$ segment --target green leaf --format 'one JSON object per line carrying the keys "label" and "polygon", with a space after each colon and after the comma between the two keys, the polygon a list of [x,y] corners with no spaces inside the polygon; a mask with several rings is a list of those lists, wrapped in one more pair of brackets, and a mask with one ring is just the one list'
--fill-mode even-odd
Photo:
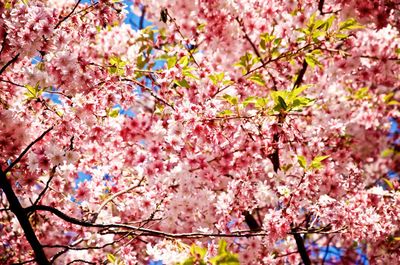
{"label": "green leaf", "polygon": [[268,102],[268,98],[264,97],[265,98],[261,97],[259,99],[258,97],[255,103],[255,107],[258,109],[263,109],[267,106]]}
{"label": "green leaf", "polygon": [[220,72],[222,73],[218,73],[210,75],[209,74],[209,78],[215,86],[216,85],[218,84],[218,83],[223,81],[225,74],[224,72]]}
{"label": "green leaf", "polygon": [[322,163],[321,162],[326,159],[330,157],[329,155],[325,156],[318,156],[313,159],[310,166],[313,169],[320,169],[322,167]]}
{"label": "green leaf", "polygon": [[333,15],[326,20],[325,29],[327,32],[331,27],[332,26],[334,19],[335,21],[336,16],[334,15]]}
{"label": "green leaf", "polygon": [[181,58],[178,63],[180,65],[183,67],[186,67],[188,65],[189,61],[189,60],[188,56],[185,56],[181,57]]}
{"label": "green leaf", "polygon": [[119,114],[120,110],[119,108],[113,108],[108,112],[108,116],[112,118],[116,118]]}
{"label": "green leaf", "polygon": [[226,93],[223,97],[223,99],[224,99],[232,105],[234,106],[238,104],[238,97],[229,95],[227,94]]}
{"label": "green leaf", "polygon": [[389,92],[391,93],[386,94],[383,99],[384,99],[384,102],[387,103],[394,97],[394,92]]}
{"label": "green leaf", "polygon": [[183,80],[175,80],[174,83],[179,86],[182,87],[189,88],[190,86],[186,79],[181,79]]}
{"label": "green leaf", "polygon": [[260,44],[259,45],[262,50],[266,50],[266,44],[265,39],[261,39],[260,42]]}
{"label": "green leaf", "polygon": [[348,34],[338,33],[339,34],[335,34],[335,37],[339,39],[339,40],[343,40],[348,38]]}
{"label": "green leaf", "polygon": [[223,254],[227,252],[226,247],[227,249],[227,242],[224,240],[220,240],[219,243],[218,254]]}
{"label": "green leaf", "polygon": [[243,102],[242,101],[243,107],[247,107],[250,104],[256,104],[258,97],[253,96],[249,96],[251,97],[247,97]]}
{"label": "green leaf", "polygon": [[315,23],[316,13],[313,13],[310,18],[307,25],[309,30],[312,30],[314,27]]}
{"label": "green leaf", "polygon": [[321,29],[325,28],[326,22],[327,21],[321,20],[317,20],[315,23],[315,28],[317,29]]}
{"label": "green leaf", "polygon": [[172,56],[168,58],[167,61],[167,65],[168,69],[170,69],[176,65],[177,61],[177,57],[176,56]]}
{"label": "green leaf", "polygon": [[234,114],[232,110],[224,110],[219,112],[218,112],[217,116],[220,117],[230,116]]}
{"label": "green leaf", "polygon": [[386,178],[382,178],[382,179],[390,189],[390,190],[394,190],[395,189],[393,184],[390,180]]}
{"label": "green leaf", "polygon": [[206,24],[205,23],[201,23],[203,24],[199,24],[197,27],[198,32],[199,31],[203,31],[204,27],[205,29]]}
{"label": "green leaf", "polygon": [[321,162],[326,159],[330,157],[330,155],[327,155],[323,156],[318,156],[313,159],[313,162]]}
{"label": "green leaf", "polygon": [[109,262],[114,263],[116,262],[116,258],[113,254],[109,253],[108,255],[107,253],[107,259]]}
{"label": "green leaf", "polygon": [[126,66],[127,62],[123,61],[120,57],[114,56],[109,59],[110,68],[109,66],[109,73],[113,74],[122,75],[125,73],[124,68]]}
{"label": "green leaf", "polygon": [[305,55],[305,59],[308,65],[309,65],[313,68],[317,65],[321,67],[322,65],[319,61],[314,55],[315,54],[309,53],[308,53]]}
{"label": "green leaf", "polygon": [[389,105],[400,105],[400,102],[395,100],[392,100],[387,103]]}
{"label": "green leaf", "polygon": [[386,158],[392,156],[395,152],[396,151],[392,148],[388,148],[386,149],[381,152],[381,156],[384,158]]}
{"label": "green leaf", "polygon": [[26,90],[27,90],[24,94],[28,100],[30,100],[37,99],[42,93],[45,89],[39,89],[39,83],[38,83],[34,86],[28,85],[30,84],[25,85]]}
{"label": "green leaf", "polygon": [[195,259],[192,257],[189,258],[183,262],[179,264],[184,265],[194,265],[195,263]]}
{"label": "green leaf", "polygon": [[293,88],[292,94],[295,98],[296,97],[304,91],[312,86],[313,85],[302,85],[298,87],[297,86],[294,90]]}
{"label": "green leaf", "polygon": [[192,78],[198,80],[199,78],[198,76],[194,75],[191,71],[195,70],[197,68],[193,68],[185,67],[182,71],[182,73],[184,76]]}
{"label": "green leaf", "polygon": [[242,73],[244,74],[248,72],[251,68],[253,64],[257,62],[257,59],[259,62],[259,58],[256,58],[254,59],[252,54],[248,52],[246,52],[246,53],[244,56],[240,57],[240,61],[234,64],[234,66],[241,68],[242,68]]}
{"label": "green leaf", "polygon": [[248,78],[248,79],[254,83],[259,85],[261,86],[265,86],[265,84],[266,84],[261,75],[262,74],[257,73],[255,74],[254,74]]}
{"label": "green leaf", "polygon": [[341,31],[348,30],[361,29],[365,27],[363,26],[357,22],[354,18],[350,18],[345,21],[339,23],[339,30]]}
{"label": "green leaf", "polygon": [[358,89],[354,95],[354,98],[357,99],[366,99],[371,98],[371,97],[368,92],[369,92],[369,88],[368,87],[365,87]]}
{"label": "green leaf", "polygon": [[306,169],[307,167],[307,162],[305,157],[303,156],[297,156],[298,162],[303,169]]}
{"label": "green leaf", "polygon": [[227,249],[227,245],[226,241],[220,239],[218,251],[218,255],[217,256],[210,259],[209,258],[209,262],[213,265],[237,265],[241,264],[239,262],[238,255],[230,252]]}
{"label": "green leaf", "polygon": [[300,110],[305,107],[310,106],[314,101],[314,99],[312,99],[304,97],[297,97],[297,98],[293,100],[293,102],[291,106],[291,110]]}
{"label": "green leaf", "polygon": [[278,96],[278,100],[280,105],[282,108],[282,109],[287,110],[288,108],[288,107],[284,99],[280,96]]}
{"label": "green leaf", "polygon": [[200,256],[200,259],[204,259],[205,256],[207,252],[207,248],[203,248],[194,244],[193,244],[190,249],[190,252],[195,258],[197,255]]}

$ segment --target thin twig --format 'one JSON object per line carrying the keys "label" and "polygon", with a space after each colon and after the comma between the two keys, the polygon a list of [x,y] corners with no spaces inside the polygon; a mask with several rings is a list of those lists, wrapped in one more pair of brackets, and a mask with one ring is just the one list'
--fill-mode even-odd
{"label": "thin twig", "polygon": [[[166,13],[170,20],[171,21],[173,22],[175,26],[177,31],[182,38],[184,41],[185,39],[185,38],[183,34],[180,30],[180,28],[178,24],[177,24],[175,19],[167,12],[168,13]],[[186,49],[193,61],[199,69],[200,68],[201,68],[194,57],[193,53],[192,53],[191,49],[188,48],[187,45],[183,45],[185,49]]]}
{"label": "thin twig", "polygon": [[8,66],[9,66],[16,61],[17,61],[18,58],[20,54],[18,53],[0,69],[0,75],[6,70]]}
{"label": "thin twig", "polygon": [[80,4],[81,0],[78,0],[77,2],[69,14],[59,21],[54,28],[55,29],[57,29],[61,24],[62,23],[70,17],[75,11],[79,4]]}
{"label": "thin twig", "polygon": [[33,204],[36,205],[38,204],[45,193],[49,187],[50,183],[53,178],[55,174],[56,168],[58,166],[54,166],[51,170],[49,179],[48,180],[46,183],[46,184],[43,190],[42,190]]}
{"label": "thin twig", "polygon": [[122,190],[116,193],[111,196],[106,200],[102,203],[97,211],[97,212],[92,219],[92,223],[95,223],[100,213],[103,209],[109,202],[113,200],[117,197],[130,191],[134,189],[139,187],[143,181],[144,179],[144,175],[140,180],[138,184],[131,186],[124,190]]}
{"label": "thin twig", "polygon": [[55,127],[53,126],[50,127],[50,128],[45,131],[36,139],[28,145],[18,157],[18,158],[11,163],[4,172],[6,174],[17,164],[30,149],[31,147],[42,139],[48,133]]}
{"label": "thin twig", "polygon": [[9,80],[1,79],[0,78],[0,82],[4,82],[7,83],[20,87],[26,87],[22,85],[21,85]]}
{"label": "thin twig", "polygon": [[332,242],[333,237],[333,236],[329,238],[327,244],[325,252],[323,259],[321,263],[321,265],[324,265],[328,256],[330,245],[331,240]]}
{"label": "thin twig", "polygon": [[265,63],[260,53],[255,45],[247,33],[246,30],[243,20],[242,20],[237,17],[236,18],[237,23],[238,21],[240,28],[241,26],[242,31],[244,34],[245,39],[248,41],[252,48],[255,53],[260,60],[263,66],[264,65],[265,67]]}
{"label": "thin twig", "polygon": [[174,110],[175,110],[175,108],[165,100],[162,98],[156,95],[153,90],[140,82],[136,80],[132,79],[125,78],[121,80],[124,81],[132,82],[139,86],[143,88],[148,92],[150,93],[152,97],[153,97],[157,100],[170,107]]}

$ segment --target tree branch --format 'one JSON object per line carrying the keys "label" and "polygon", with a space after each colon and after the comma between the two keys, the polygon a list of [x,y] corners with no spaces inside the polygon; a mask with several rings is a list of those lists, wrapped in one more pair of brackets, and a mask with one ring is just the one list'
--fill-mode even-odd
{"label": "tree branch", "polygon": [[308,254],[306,249],[304,243],[303,237],[299,234],[295,228],[292,228],[292,233],[295,239],[298,251],[304,264],[305,265],[311,265],[311,261]]}
{"label": "tree branch", "polygon": [[16,61],[17,61],[18,58],[20,54],[19,53],[16,55],[9,61],[0,69],[0,75],[2,75],[2,74],[7,68],[9,66],[12,64]]}
{"label": "tree branch", "polygon": [[143,29],[144,27],[144,20],[146,12],[146,6],[143,6],[141,11],[142,11],[139,21],[139,25],[138,26],[139,30]]}
{"label": "tree branch", "polygon": [[6,173],[0,169],[0,187],[4,192],[6,196],[9,203],[10,210],[14,213],[18,220],[25,234],[27,240],[31,246],[35,256],[36,262],[41,265],[46,265],[50,264],[37,237],[36,236],[24,209],[20,203],[14,191],[13,190],[11,185],[7,178]]}
{"label": "tree branch", "polygon": [[33,145],[40,141],[44,136],[54,128],[54,126],[52,126],[44,132],[36,139],[28,145],[18,157],[18,158],[11,163],[4,172],[4,174],[6,174],[17,164],[30,149]]}
{"label": "tree branch", "polygon": [[319,10],[321,15],[323,15],[324,14],[323,9],[324,4],[324,0],[319,0],[318,5],[318,10]]}
{"label": "tree branch", "polygon": [[265,232],[261,231],[257,233],[248,230],[244,230],[234,231],[228,234],[214,233],[204,233],[200,232],[188,233],[170,233],[157,230],[150,229],[134,226],[123,224],[95,224],[85,221],[74,218],[69,216],[57,209],[49,206],[43,205],[33,205],[25,208],[26,213],[30,213],[34,211],[46,211],[51,213],[57,216],[61,219],[69,223],[85,227],[90,227],[108,229],[118,228],[119,229],[126,229],[132,231],[140,232],[142,236],[151,236],[169,238],[195,238],[218,237],[246,237],[265,236],[269,235]]}
{"label": "tree branch", "polygon": [[54,28],[55,29],[56,29],[66,20],[73,14],[79,4],[80,4],[81,0],[78,0],[77,2],[69,14],[59,21]]}
{"label": "tree branch", "polygon": [[54,166],[51,170],[49,179],[48,180],[46,183],[45,187],[43,189],[40,193],[37,198],[33,204],[36,205],[40,202],[41,198],[42,198],[49,187],[50,183],[53,178],[55,174],[56,168],[58,166]]}
{"label": "tree branch", "polygon": [[302,82],[308,66],[308,64],[304,58],[302,65],[302,69],[300,70],[298,75],[293,86],[293,90],[294,89],[300,86]]}
{"label": "tree branch", "polygon": [[122,190],[114,194],[107,199],[102,203],[97,211],[97,212],[93,217],[91,221],[93,222],[91,223],[95,223],[96,219],[97,221],[98,216],[102,210],[109,202],[113,200],[117,197],[134,189],[140,186],[144,179],[144,175],[140,180],[138,184],[131,186],[124,190]]}

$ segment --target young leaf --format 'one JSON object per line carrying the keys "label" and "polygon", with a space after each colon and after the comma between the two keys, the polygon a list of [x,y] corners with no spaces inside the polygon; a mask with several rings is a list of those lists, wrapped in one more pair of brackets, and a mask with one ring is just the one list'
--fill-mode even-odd
{"label": "young leaf", "polygon": [[320,169],[322,167],[322,163],[321,162],[331,156],[328,155],[326,156],[318,156],[313,159],[311,163],[310,167],[314,169]]}
{"label": "young leaf", "polygon": [[175,80],[174,83],[179,86],[182,87],[189,88],[190,86],[186,79],[181,79],[183,80]]}
{"label": "young leaf", "polygon": [[219,117],[221,117],[230,116],[234,114],[232,110],[222,110],[224,111],[220,111],[217,115]]}
{"label": "young leaf", "polygon": [[183,67],[186,67],[188,65],[189,61],[189,60],[188,56],[185,56],[181,57],[181,58],[178,63]]}
{"label": "young leaf", "polygon": [[365,27],[363,26],[357,22],[354,18],[350,18],[345,21],[339,23],[339,30],[341,31],[348,30],[361,29]]}
{"label": "young leaf", "polygon": [[256,73],[257,74],[254,74],[248,78],[248,79],[254,83],[259,85],[261,86],[265,86],[266,83],[265,82],[260,74]]}
{"label": "young leaf", "polygon": [[385,183],[390,189],[390,190],[394,190],[395,189],[393,184],[390,180],[386,178],[382,178],[382,179]]}
{"label": "young leaf", "polygon": [[251,97],[247,97],[243,102],[242,101],[243,107],[247,107],[248,105],[254,103],[252,104],[256,104],[258,97],[253,96],[249,96]]}
{"label": "young leaf", "polygon": [[303,156],[298,156],[297,159],[298,157],[298,162],[303,169],[306,169],[307,167],[307,162],[305,157]]}
{"label": "young leaf", "polygon": [[171,56],[173,57],[169,57],[167,60],[167,65],[168,69],[169,69],[175,66],[177,62],[177,57],[175,56]]}
{"label": "young leaf", "polygon": [[233,96],[226,94],[223,97],[224,99],[232,105],[237,105],[238,103],[238,98],[235,96]]}
{"label": "young leaf", "polygon": [[288,108],[288,107],[284,99],[280,96],[278,96],[278,100],[280,105],[282,108],[282,109],[287,110]]}
{"label": "young leaf", "polygon": [[310,65],[313,69],[316,65],[321,66],[323,65],[319,62],[319,61],[314,55],[313,53],[308,53],[305,55],[305,59],[308,65]]}

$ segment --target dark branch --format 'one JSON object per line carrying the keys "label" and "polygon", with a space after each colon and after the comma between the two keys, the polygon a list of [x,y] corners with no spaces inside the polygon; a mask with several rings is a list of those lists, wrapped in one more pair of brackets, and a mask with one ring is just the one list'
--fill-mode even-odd
{"label": "dark branch", "polygon": [[25,234],[27,240],[31,246],[35,256],[37,264],[44,265],[50,264],[43,250],[42,246],[37,238],[23,207],[21,205],[14,191],[13,190],[11,185],[6,176],[6,173],[0,169],[0,187],[4,192],[8,200],[10,209],[14,213],[18,220]]}
{"label": "dark branch", "polygon": [[12,64],[16,61],[17,61],[18,58],[20,54],[19,53],[16,55],[9,61],[0,69],[0,75],[2,75],[2,74],[7,68],[9,66]]}
{"label": "dark branch", "polygon": [[4,82],[15,86],[22,87],[26,87],[22,85],[21,85],[9,80],[1,79],[0,78],[0,82]]}
{"label": "dark branch", "polygon": [[87,261],[80,259],[76,259],[78,260],[74,260],[68,263],[67,264],[67,265],[77,263],[81,264],[83,263],[96,265],[96,263]]}
{"label": "dark branch", "polygon": [[321,15],[323,15],[324,14],[323,9],[324,4],[324,0],[319,0],[318,6],[318,10],[319,10]]}
{"label": "dark branch", "polygon": [[44,188],[40,193],[34,203],[34,205],[37,205],[41,199],[42,198],[49,187],[49,185],[55,174],[56,166],[54,166],[51,170],[49,179],[48,180],[46,183],[46,184]]}
{"label": "dark branch", "polygon": [[35,261],[35,259],[30,259],[32,260],[21,261],[23,262],[12,263],[12,265],[21,265],[30,263],[34,263]]}
{"label": "dark branch", "polygon": [[239,24],[244,34],[245,39],[248,41],[252,48],[255,53],[260,60],[263,66],[264,65],[265,67],[265,63],[262,58],[262,57],[257,48],[249,36],[246,31],[246,29],[243,21],[237,17],[236,16],[236,20]]}
{"label": "dark branch", "polygon": [[47,133],[51,131],[54,127],[52,126],[44,132],[35,140],[28,145],[18,157],[18,158],[11,163],[7,168],[4,173],[6,174],[17,164],[30,149],[33,145],[40,141]]}
{"label": "dark branch", "polygon": [[308,65],[308,64],[304,58],[302,65],[302,69],[300,70],[298,75],[295,81],[293,88],[294,89],[300,86],[303,81],[304,76],[306,72]]}
{"label": "dark branch", "polygon": [[328,240],[325,252],[321,265],[324,265],[327,259],[329,253],[330,243],[332,241],[333,237],[330,237]]}
{"label": "dark branch", "polygon": [[245,218],[245,221],[251,231],[261,231],[261,228],[259,224],[252,214],[251,215],[249,211],[245,211],[241,214],[243,214]]}
{"label": "dark branch", "polygon": [[183,233],[177,234],[164,232],[157,230],[150,229],[134,226],[123,224],[96,224],[74,218],[69,216],[57,209],[49,206],[43,205],[33,205],[25,208],[26,213],[30,214],[31,212],[38,211],[45,211],[49,212],[70,223],[73,224],[85,227],[90,227],[108,229],[127,229],[127,230],[139,232],[141,236],[150,236],[170,238],[195,238],[218,237],[246,237],[265,236],[269,235],[265,232],[261,231],[257,233],[248,230],[238,231],[231,232],[230,234],[212,233],[204,233],[200,232],[188,233]]}
{"label": "dark branch", "polygon": [[54,28],[55,29],[56,29],[66,20],[74,13],[78,5],[80,4],[81,0],[78,0],[77,2],[69,14],[63,18],[58,22]]}
{"label": "dark branch", "polygon": [[144,5],[142,8],[142,12],[139,20],[139,24],[138,26],[139,30],[143,29],[144,27],[144,20],[146,12],[146,8]]}
{"label": "dark branch", "polygon": [[299,234],[295,228],[292,228],[292,233],[295,239],[298,251],[304,264],[305,265],[311,265],[311,261],[308,254],[306,249],[304,243],[303,237]]}

